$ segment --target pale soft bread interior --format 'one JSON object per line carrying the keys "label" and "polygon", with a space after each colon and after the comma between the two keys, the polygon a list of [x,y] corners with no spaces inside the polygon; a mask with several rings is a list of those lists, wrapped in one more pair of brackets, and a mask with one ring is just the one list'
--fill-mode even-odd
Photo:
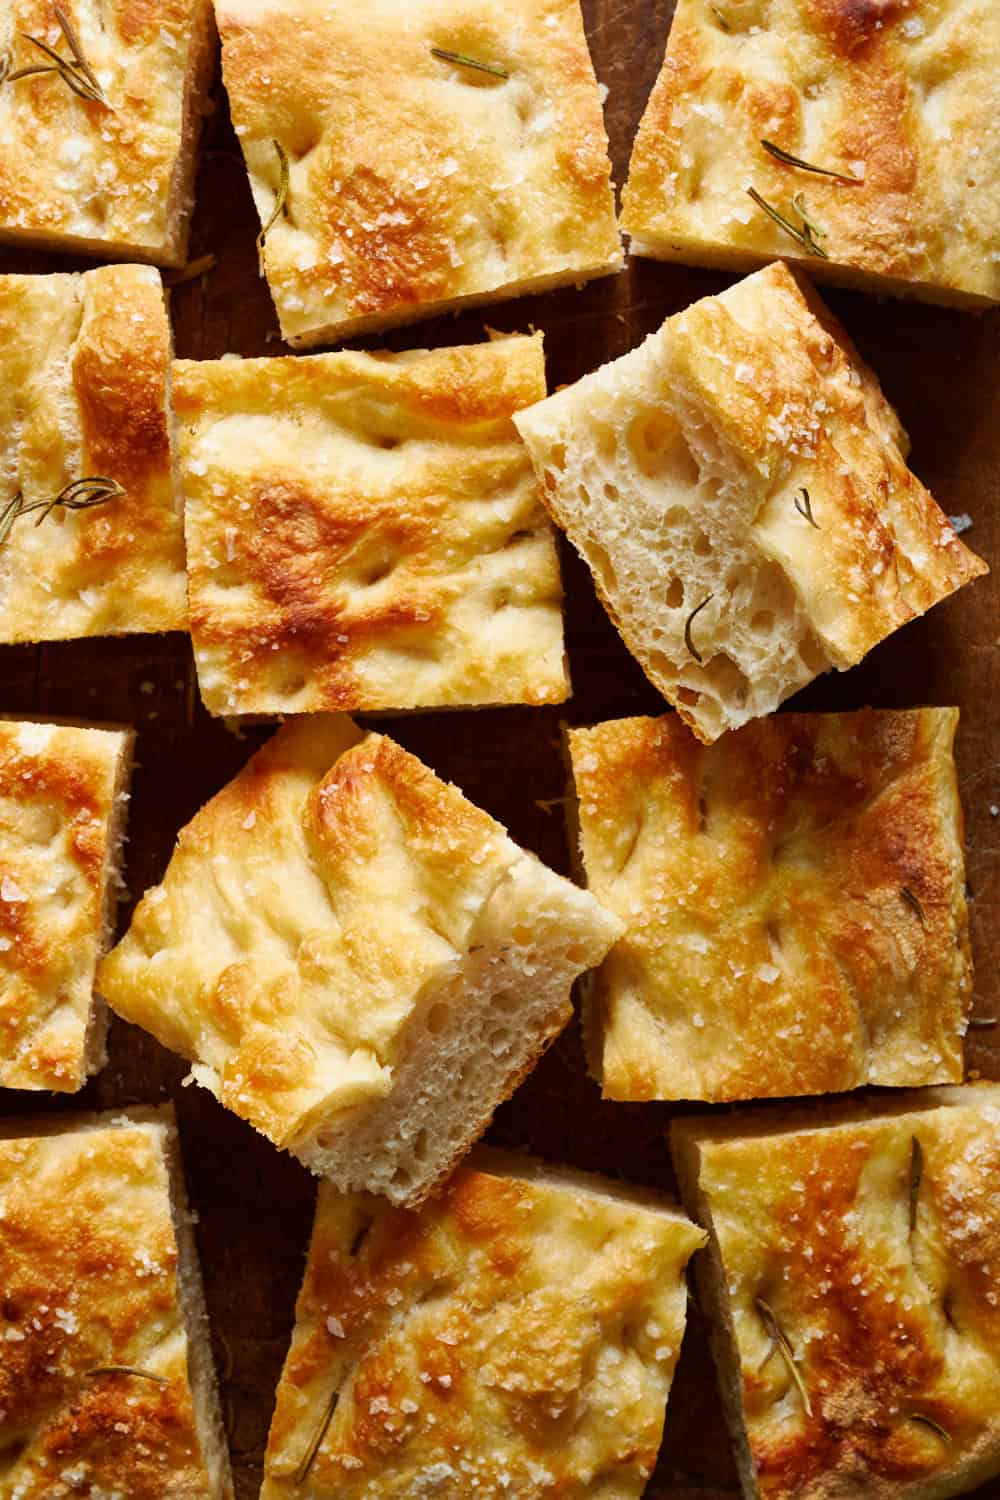
{"label": "pale soft bread interior", "polygon": [[[109,950],[114,936],[118,904],[124,896],[124,856],[130,783],[135,745],[135,732],[129,732],[123,739],[117,763],[102,882],[103,899],[102,926],[97,952],[98,959]],[[93,1076],[107,1064],[107,1035],[110,1016],[104,1000],[95,989],[92,1010],[85,1041],[85,1071],[87,1076]]]}
{"label": "pale soft bread interior", "polygon": [[487,1127],[497,1104],[509,1095],[571,1018],[570,989],[582,966],[591,963],[604,926],[610,939],[614,919],[577,899],[582,895],[531,857],[519,859],[478,915],[466,952],[434,977],[418,1000],[402,1041],[391,1093],[363,1109],[321,1120],[292,1147],[306,1164],[345,1191],[365,1189],[397,1202],[420,1201],[442,1180]]}

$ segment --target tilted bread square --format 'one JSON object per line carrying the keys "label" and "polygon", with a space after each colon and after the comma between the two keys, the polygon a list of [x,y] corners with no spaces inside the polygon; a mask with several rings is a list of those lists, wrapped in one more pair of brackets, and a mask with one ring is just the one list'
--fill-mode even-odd
{"label": "tilted bread square", "polygon": [[685,1264],[706,1237],[690,1221],[660,1200],[616,1183],[481,1150],[416,1214],[359,1196],[344,1197],[322,1184],[293,1340],[279,1388],[265,1461],[264,1500],[356,1500],[375,1495],[391,1500],[434,1495],[542,1500],[553,1495],[628,1500],[641,1494],[655,1463],[686,1317]]}
{"label": "tilted bread square", "polygon": [[775,709],[789,695],[829,668],[848,669],[893,631],[987,569],[960,541],[926,489],[906,467],[907,438],[873,375],[822,303],[778,263],[669,319],[636,350],[515,417],[541,479],[546,504],[589,565],[606,608],[647,675],[703,741]]}
{"label": "tilted bread square", "polygon": [[778,256],[796,258],[819,278],[880,292],[973,307],[1000,302],[1000,135],[995,84],[1000,64],[1000,10],[993,0],[700,0],[678,0],[665,61],[639,128],[623,200],[622,220],[636,254],[744,270]]}
{"label": "tilted bread square", "polygon": [[867,1107],[763,1110],[673,1122],[672,1142],[685,1205],[710,1234],[710,1249],[696,1261],[699,1289],[709,1321],[723,1399],[747,1500],[939,1500],[972,1490],[1000,1472],[1000,1086],[971,1085],[915,1092]]}
{"label": "tilted bread square", "polygon": [[262,262],[285,339],[295,347],[328,342],[473,304],[583,281],[620,269],[623,259],[615,216],[601,98],[576,0],[332,0],[216,0],[226,88],[265,234]]}
{"label": "tilted bread square", "polygon": [[[171,337],[159,274],[142,266],[109,266],[80,274],[0,275],[0,643],[35,642],[91,636],[186,629],[187,621],[183,528],[173,480],[168,395]],[[97,477],[113,481],[125,491],[89,508],[38,509],[78,481]],[[18,514],[17,496],[30,511]]]}
{"label": "tilted bread square", "polygon": [[[0,0],[0,242],[105,258],[149,261],[170,267],[184,263],[195,177],[197,140],[214,62],[211,0],[101,0],[100,6],[80,0],[62,0],[62,7],[39,0]],[[74,60],[74,44],[91,78]],[[58,21],[60,9],[70,34]]]}
{"label": "tilted bread square", "polygon": [[437,351],[390,355],[342,353],[291,358],[178,362],[173,373],[190,581],[191,628],[202,696],[215,714],[261,714],[563,701],[568,696],[556,541],[527,455],[511,420],[513,412],[546,394],[540,335]]}
{"label": "tilted bread square", "polygon": [[894,1087],[960,1082],[972,978],[964,882],[963,831],[953,752],[957,709],[771,715],[703,747],[674,714],[606,723],[569,734],[583,860],[590,890],[627,928],[589,984],[587,1033],[592,1070],[609,1098],[722,1100],[841,1092],[869,1084]]}
{"label": "tilted bread square", "polygon": [[3,1267],[3,1297],[0,1303],[0,1491],[7,1500],[69,1500],[73,1495],[131,1500],[232,1500],[233,1490],[214,1373],[198,1260],[185,1193],[172,1107],[123,1113],[9,1121],[0,1126],[0,1263]]}
{"label": "tilted bread square", "polygon": [[0,1087],[71,1092],[80,1088],[105,1062],[106,1010],[94,993],[96,965],[110,938],[116,904],[134,736],[131,731],[0,719]]}
{"label": "tilted bread square", "polygon": [[162,884],[145,893],[126,936],[100,968],[101,988],[113,1008],[195,1063],[193,1076],[245,1120],[343,1189],[381,1192],[396,1202],[422,1198],[486,1127],[494,1110],[570,1018],[570,986],[580,972],[598,963],[622,928],[595,900],[515,845],[500,826],[393,741],[377,734],[365,735],[345,716],[318,716],[289,722],[183,830]]}

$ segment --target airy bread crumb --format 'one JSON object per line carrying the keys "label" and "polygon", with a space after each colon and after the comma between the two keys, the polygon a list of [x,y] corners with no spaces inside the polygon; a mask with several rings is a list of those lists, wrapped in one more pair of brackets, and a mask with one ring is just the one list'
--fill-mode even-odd
{"label": "airy bread crumb", "polygon": [[907,438],[873,375],[821,301],[782,264],[775,264],[669,319],[637,349],[514,418],[534,460],[548,507],[590,566],[599,594],[629,647],[651,680],[704,742],[774,708],[821,672],[850,667],[889,634],[988,568],[958,540],[946,517],[906,465]]}

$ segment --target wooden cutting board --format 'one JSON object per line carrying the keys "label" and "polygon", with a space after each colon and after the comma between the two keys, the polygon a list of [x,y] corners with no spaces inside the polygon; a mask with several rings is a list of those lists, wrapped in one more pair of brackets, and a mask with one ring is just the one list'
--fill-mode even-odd
{"label": "wooden cutting board", "polygon": [[[198,1089],[181,1086],[188,1067],[136,1028],[115,1021],[107,1069],[80,1096],[56,1101],[56,1108],[109,1107],[175,1098],[198,1234],[239,1500],[256,1498],[274,1391],[287,1345],[315,1190],[309,1175]],[[266,731],[234,735],[199,706],[187,638],[177,635],[0,648],[0,711],[131,721],[140,733],[129,825],[127,880],[132,899],[162,875],[178,828],[243,764]],[[794,705],[809,709],[958,704],[963,712],[957,753],[966,821],[978,1012],[1000,1014],[1000,938],[993,916],[1000,894],[1000,661],[997,616],[1000,577],[995,575],[945,603],[871,653],[859,669],[817,681]],[[664,704],[625,650],[595,599],[588,573],[567,548],[564,552],[567,636],[575,693],[561,709],[421,715],[379,724],[504,823],[515,838],[562,872],[568,867],[561,809],[545,805],[564,792],[558,726],[663,710]],[[838,293],[828,298],[877,372],[913,438],[912,465],[948,513],[972,515],[971,547],[1000,568],[1000,312],[981,316]],[[171,294],[177,354],[188,358],[286,353],[254,250],[257,223],[220,84],[207,126],[191,255],[216,254],[217,270]],[[506,331],[544,329],[551,386],[567,382],[632,348],[668,315],[727,284],[724,276],[635,260],[618,278],[415,326],[381,341],[397,349],[479,341],[485,324]],[[673,1189],[665,1135],[669,1106],[604,1104],[585,1075],[578,1035],[571,1028],[497,1118],[490,1138],[507,1146]],[[671,1398],[661,1459],[648,1493],[651,1500],[694,1500],[738,1492],[701,1324],[693,1314]],[[617,182],[623,181],[634,131],[662,57],[673,0],[583,0],[598,75],[608,88],[607,114]],[[1000,1032],[977,1031],[967,1051],[969,1071],[1000,1079]],[[0,251],[0,272],[72,269],[67,258]],[[0,1090],[0,1110],[9,1115],[52,1111],[52,1099]],[[1000,1480],[979,1492],[1000,1500]]]}

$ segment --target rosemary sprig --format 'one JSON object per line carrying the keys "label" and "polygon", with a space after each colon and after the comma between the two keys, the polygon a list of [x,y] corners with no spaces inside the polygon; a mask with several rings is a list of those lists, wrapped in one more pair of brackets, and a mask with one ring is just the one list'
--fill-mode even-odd
{"label": "rosemary sprig", "polygon": [[803,486],[794,499],[794,506],[797,512],[815,529],[821,529],[815,519],[812,511],[810,495],[808,489]]}
{"label": "rosemary sprig", "polygon": [[484,72],[503,79],[509,79],[510,75],[508,70],[499,65],[484,62],[468,55],[432,46],[429,51],[436,59],[460,66]]}
{"label": "rosemary sprig", "polygon": [[37,528],[54,509],[80,510],[87,509],[106,503],[125,494],[125,490],[116,480],[101,476],[92,476],[73,481],[51,499],[25,503],[21,491],[14,495],[0,510],[0,548],[6,542],[15,522],[23,516],[40,511],[35,524]]}
{"label": "rosemary sprig", "polygon": [[799,214],[803,222],[803,231],[808,239],[826,238],[826,233],[811,216],[803,193],[799,192],[792,197],[793,206]]}
{"label": "rosemary sprig", "polygon": [[140,1368],[124,1365],[108,1365],[101,1367],[94,1367],[84,1372],[84,1378],[94,1378],[111,1375],[122,1375],[145,1380],[164,1386],[169,1384],[168,1378]]}
{"label": "rosemary sprig", "polygon": [[288,157],[284,149],[276,139],[272,139],[272,144],[278,157],[280,174],[279,186],[272,212],[266,224],[261,228],[256,241],[258,254],[263,255],[267,235],[281,215],[287,216],[287,208],[290,180],[290,170]]}
{"label": "rosemary sprig", "polygon": [[827,177],[841,183],[853,185],[862,185],[863,179],[853,175],[813,164],[791,154],[770,140],[761,139],[760,143],[764,150],[775,159],[783,164],[808,172]]}
{"label": "rosemary sprig", "polygon": [[913,911],[923,927],[927,927],[926,913],[920,900],[910,887],[903,885],[900,889],[900,896]]}
{"label": "rosemary sprig", "polygon": [[764,199],[753,186],[747,188],[748,196],[780,227],[808,253],[823,259],[830,259],[828,252],[817,242],[815,235],[822,232],[810,221],[804,218],[801,228],[795,225]]}
{"label": "rosemary sprig", "polygon": [[685,644],[689,653],[699,665],[703,663],[703,657],[693,643],[691,630],[693,622],[697,616],[711,601],[715,597],[713,592],[700,602],[689,615],[685,623],[684,634]]}
{"label": "rosemary sprig", "polygon": [[907,1413],[906,1420],[918,1423],[929,1428],[946,1444],[951,1444],[953,1438],[938,1422],[924,1414],[915,1412]]}
{"label": "rosemary sprig", "polygon": [[813,1413],[810,1399],[804,1380],[796,1362],[791,1345],[772,1308],[762,1298],[757,1298],[754,1305],[772,1336],[772,1344],[760,1367],[762,1369],[777,1349],[780,1353],[797,1388],[807,1416],[812,1417]]}
{"label": "rosemary sprig", "polygon": [[911,1140],[911,1150],[909,1180],[909,1220],[911,1236],[916,1228],[919,1194],[923,1173],[923,1152],[921,1144],[917,1137],[913,1136]]}
{"label": "rosemary sprig", "polygon": [[329,1400],[320,1423],[301,1460],[294,1477],[295,1487],[301,1486],[309,1474],[328,1431],[339,1400],[339,1390],[335,1390]]}
{"label": "rosemary sprig", "polygon": [[46,73],[58,74],[75,95],[81,98],[107,106],[107,100],[98,79],[84,53],[78,37],[69,19],[60,6],[54,6],[54,15],[71,54],[71,59],[66,59],[45,41],[27,33],[23,33],[23,38],[37,48],[50,62],[26,67],[6,74],[7,80],[12,82],[25,77]]}

